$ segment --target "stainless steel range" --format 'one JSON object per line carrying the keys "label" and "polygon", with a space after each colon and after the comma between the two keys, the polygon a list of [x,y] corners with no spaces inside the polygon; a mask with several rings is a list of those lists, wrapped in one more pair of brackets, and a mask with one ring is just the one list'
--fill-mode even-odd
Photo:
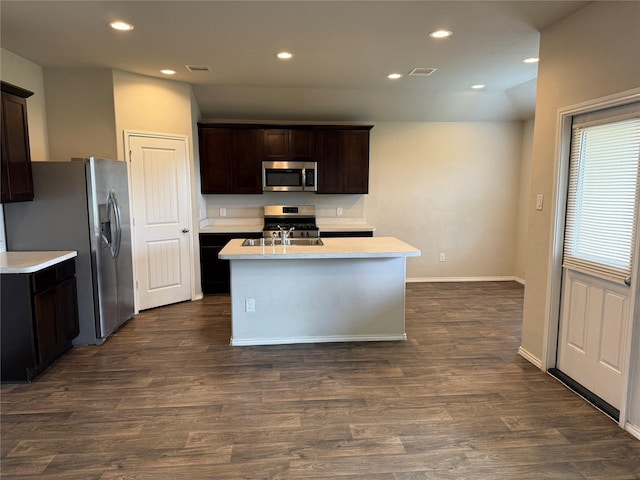
{"label": "stainless steel range", "polygon": [[315,205],[288,206],[280,205],[272,205],[268,206],[264,206],[264,219],[263,238],[270,238],[281,237],[283,231],[289,232],[285,234],[290,238],[315,238],[319,237],[319,230],[316,224],[315,209]]}

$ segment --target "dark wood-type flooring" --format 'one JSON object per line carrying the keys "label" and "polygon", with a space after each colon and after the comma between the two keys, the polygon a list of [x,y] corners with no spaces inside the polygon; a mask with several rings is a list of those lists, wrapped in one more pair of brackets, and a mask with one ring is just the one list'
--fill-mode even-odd
{"label": "dark wood-type flooring", "polygon": [[520,341],[523,287],[513,282],[414,284],[407,285],[407,341],[248,347],[230,347],[230,297],[217,296],[143,312],[102,346],[75,348],[32,384],[1,386],[1,477],[16,479],[150,480],[175,479],[370,479],[393,480],[440,479],[640,479],[640,442],[558,382],[516,354]]}

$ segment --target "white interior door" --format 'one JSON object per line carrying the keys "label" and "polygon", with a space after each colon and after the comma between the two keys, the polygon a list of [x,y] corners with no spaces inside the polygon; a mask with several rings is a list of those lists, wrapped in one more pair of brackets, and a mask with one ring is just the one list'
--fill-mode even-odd
{"label": "white interior door", "polygon": [[572,131],[570,168],[564,250],[560,324],[556,368],[618,410],[623,406],[626,387],[631,327],[634,311],[632,287],[637,280],[631,276],[635,270],[636,232],[638,209],[638,186],[640,143],[640,108],[632,105],[612,112],[606,111],[574,117]]}
{"label": "white interior door", "polygon": [[191,259],[190,207],[187,145],[186,138],[129,134],[129,139],[134,249],[134,269],[136,284],[136,305],[142,310],[191,299]]}

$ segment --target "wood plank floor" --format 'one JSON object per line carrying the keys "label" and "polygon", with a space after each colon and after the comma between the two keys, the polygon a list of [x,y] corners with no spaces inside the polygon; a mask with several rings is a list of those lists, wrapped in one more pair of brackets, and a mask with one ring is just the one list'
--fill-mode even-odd
{"label": "wood plank floor", "polygon": [[1,391],[1,477],[15,479],[152,480],[165,479],[370,479],[393,480],[440,479],[640,479],[640,443],[601,413],[516,354],[520,341],[523,287],[513,282],[409,284],[407,288],[407,341],[250,347],[230,347],[230,297],[210,296],[201,301],[173,305],[141,313],[101,347],[77,347],[32,384],[4,385]]}

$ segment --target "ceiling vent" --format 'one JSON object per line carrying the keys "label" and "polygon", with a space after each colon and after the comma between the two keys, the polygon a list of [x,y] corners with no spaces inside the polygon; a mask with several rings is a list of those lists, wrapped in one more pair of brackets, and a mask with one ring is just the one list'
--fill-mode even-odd
{"label": "ceiling vent", "polygon": [[185,65],[188,71],[196,73],[203,72],[210,72],[210,67],[206,65]]}
{"label": "ceiling vent", "polygon": [[429,76],[434,73],[437,69],[438,68],[418,67],[411,70],[408,75],[411,76],[416,76],[425,77]]}

